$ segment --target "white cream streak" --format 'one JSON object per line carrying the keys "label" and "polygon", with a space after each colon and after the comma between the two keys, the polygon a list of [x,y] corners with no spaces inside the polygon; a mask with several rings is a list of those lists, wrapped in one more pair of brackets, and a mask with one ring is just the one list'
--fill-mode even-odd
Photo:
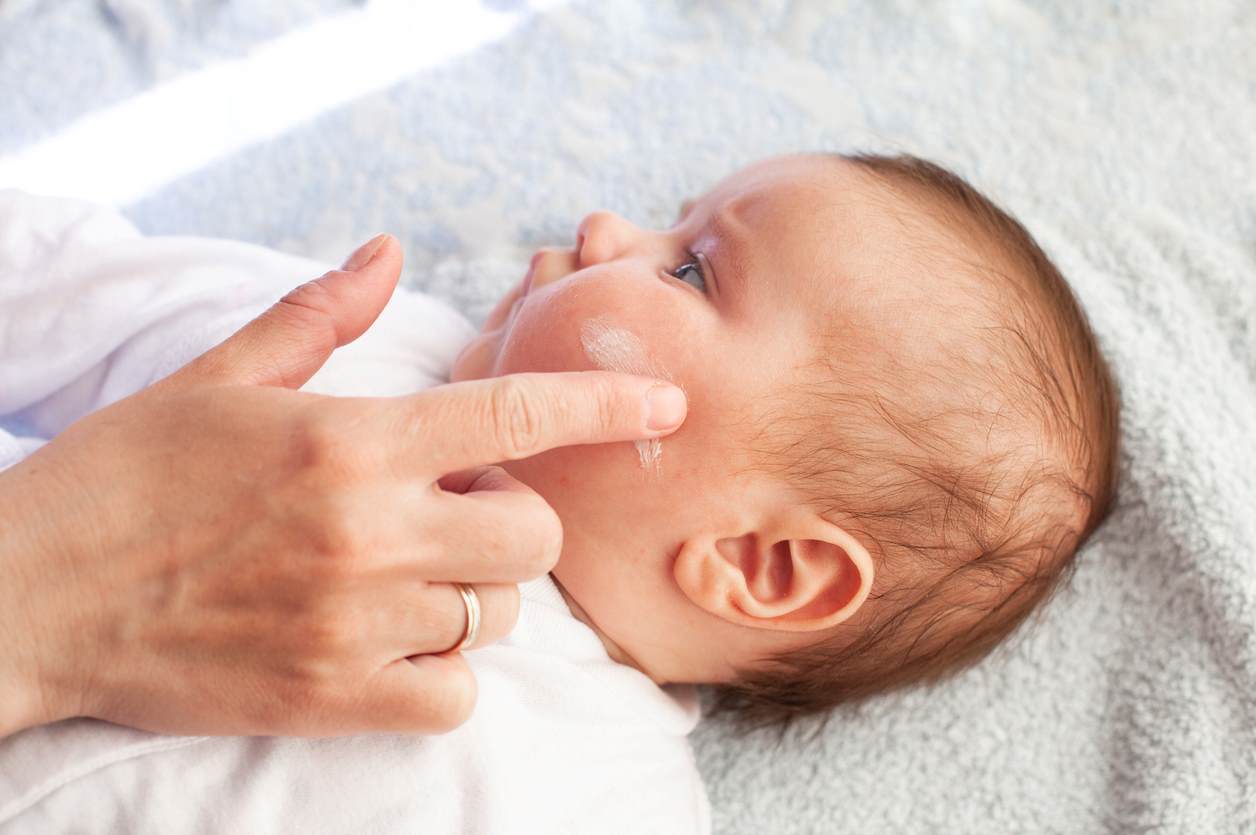
{"label": "white cream streak", "polygon": [[[581,327],[581,344],[588,359],[601,369],[618,372],[670,380],[670,376],[664,368],[649,357],[639,339],[632,332],[610,325],[603,317],[586,320]],[[661,470],[662,443],[659,438],[634,442],[643,469],[657,473]]]}

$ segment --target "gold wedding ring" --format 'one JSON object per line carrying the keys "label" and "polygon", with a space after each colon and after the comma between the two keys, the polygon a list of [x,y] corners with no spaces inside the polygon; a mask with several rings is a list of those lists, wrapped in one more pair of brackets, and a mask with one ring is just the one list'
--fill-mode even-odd
{"label": "gold wedding ring", "polygon": [[462,651],[474,644],[478,637],[481,621],[481,611],[480,602],[477,594],[471,585],[462,583],[452,583],[461,596],[466,612],[466,626],[461,640],[449,651],[454,652]]}

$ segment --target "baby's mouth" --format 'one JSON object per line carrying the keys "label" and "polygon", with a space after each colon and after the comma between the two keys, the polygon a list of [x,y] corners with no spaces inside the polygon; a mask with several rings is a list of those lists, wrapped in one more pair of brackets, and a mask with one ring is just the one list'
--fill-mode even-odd
{"label": "baby's mouth", "polygon": [[542,251],[537,251],[531,258],[528,269],[521,284],[520,298],[527,295],[530,290],[537,268],[543,256]]}
{"label": "baby's mouth", "polygon": [[511,306],[506,317],[506,322],[510,322],[514,320],[519,310],[522,306],[526,295],[526,291],[518,296]]}
{"label": "baby's mouth", "polygon": [[481,329],[484,332],[495,331],[506,325],[513,317],[530,289],[533,271],[529,269],[528,273],[515,287],[499,300],[497,304],[486,319]]}
{"label": "baby's mouth", "polygon": [[531,289],[537,266],[542,254],[538,252],[533,256],[528,269],[517,290],[505,318],[506,323],[513,320]]}

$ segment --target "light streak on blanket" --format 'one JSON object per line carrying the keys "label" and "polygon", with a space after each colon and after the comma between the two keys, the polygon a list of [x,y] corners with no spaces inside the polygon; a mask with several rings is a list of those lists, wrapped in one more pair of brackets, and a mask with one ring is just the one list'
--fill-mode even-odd
{"label": "light streak on blanket", "polygon": [[318,115],[501,38],[536,11],[561,4],[561,0],[532,0],[519,11],[499,12],[478,3],[428,3],[411,0],[373,0],[363,8],[334,15],[260,45],[243,58],[221,62],[170,81],[123,102],[85,116],[60,133],[0,159],[0,187],[15,187],[42,194],[83,198],[117,207],[134,202],[176,179],[242,149],[280,135]]}

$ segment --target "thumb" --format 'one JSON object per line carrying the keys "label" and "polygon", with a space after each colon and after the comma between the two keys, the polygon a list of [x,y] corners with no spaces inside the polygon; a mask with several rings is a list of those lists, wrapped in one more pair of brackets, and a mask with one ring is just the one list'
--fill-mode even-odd
{"label": "thumb", "polygon": [[355,340],[370,327],[385,307],[397,284],[403,259],[399,242],[385,233],[370,240],[353,253],[341,268],[299,286],[231,337],[182,368],[171,381],[194,379],[240,384],[271,385],[297,389],[319,370],[335,349]]}

